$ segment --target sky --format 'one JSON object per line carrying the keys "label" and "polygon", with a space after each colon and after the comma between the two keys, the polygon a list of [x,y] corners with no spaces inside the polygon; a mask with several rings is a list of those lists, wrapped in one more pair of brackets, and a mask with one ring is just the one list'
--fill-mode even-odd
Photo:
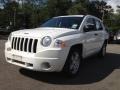
{"label": "sky", "polygon": [[[104,1],[106,1],[108,5],[111,5],[114,10],[115,13],[117,9],[117,5],[120,5],[120,0],[103,0]],[[90,0],[93,1],[97,1],[95,0]],[[100,0],[98,1],[102,1],[102,0]]]}
{"label": "sky", "polygon": [[117,8],[117,5],[120,5],[120,0],[111,0],[107,1],[109,6],[110,4],[116,13]]}
{"label": "sky", "polygon": [[[114,10],[115,14],[117,9],[118,4],[120,7],[120,0],[98,0],[101,1],[106,1],[108,5],[111,5]],[[98,1],[96,0],[89,0],[92,1]]]}

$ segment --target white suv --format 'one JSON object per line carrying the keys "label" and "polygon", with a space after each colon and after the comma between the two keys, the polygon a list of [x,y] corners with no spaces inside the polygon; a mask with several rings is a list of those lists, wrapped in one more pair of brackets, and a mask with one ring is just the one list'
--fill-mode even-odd
{"label": "white suv", "polygon": [[98,56],[104,56],[106,52],[107,41],[108,39],[108,34],[105,30],[105,28],[101,20],[93,16],[89,15],[71,15],[67,16],[63,16],[55,17],[49,20],[38,28],[34,29],[30,29],[17,31],[11,33],[5,45],[5,53],[6,61],[9,63],[23,67],[31,70],[47,72],[58,72],[63,71],[67,74],[72,76],[77,74],[79,71],[80,66],[81,62],[82,59],[97,53],[100,55]]}

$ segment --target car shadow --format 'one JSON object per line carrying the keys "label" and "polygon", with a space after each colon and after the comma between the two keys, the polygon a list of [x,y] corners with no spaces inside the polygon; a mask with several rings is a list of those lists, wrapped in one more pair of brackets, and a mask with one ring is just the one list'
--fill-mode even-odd
{"label": "car shadow", "polygon": [[27,77],[29,77],[36,80],[51,84],[67,85],[73,85],[88,84],[98,82],[104,79],[112,73],[115,69],[119,69],[120,67],[120,54],[108,53],[107,53],[106,57],[102,59],[101,59],[97,57],[93,57],[86,59],[85,60],[84,64],[82,65],[80,73],[77,77],[73,78],[68,78],[64,76],[60,73],[45,73],[32,71],[21,68],[20,71],[21,74]]}

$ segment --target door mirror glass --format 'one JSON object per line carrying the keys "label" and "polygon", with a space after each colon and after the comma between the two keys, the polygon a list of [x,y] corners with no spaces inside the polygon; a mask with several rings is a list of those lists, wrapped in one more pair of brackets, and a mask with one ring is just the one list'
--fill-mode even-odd
{"label": "door mirror glass", "polygon": [[87,24],[84,26],[84,32],[86,32],[93,31],[95,28],[94,24],[89,24],[91,23]]}

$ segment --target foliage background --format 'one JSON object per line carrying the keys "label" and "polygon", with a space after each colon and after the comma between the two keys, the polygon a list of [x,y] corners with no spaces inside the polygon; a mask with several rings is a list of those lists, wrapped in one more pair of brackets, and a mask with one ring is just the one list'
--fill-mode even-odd
{"label": "foliage background", "polygon": [[[114,11],[113,10],[110,6],[108,11],[108,9],[105,9],[105,7],[108,7],[106,2],[102,1],[98,1],[98,0],[90,2],[89,0],[27,0],[22,3],[15,2],[14,0],[12,1],[6,0],[2,0],[4,1],[4,5],[3,8],[0,9],[0,28],[5,28],[9,26],[10,27],[10,31],[26,28],[35,28],[39,26],[44,22],[49,19],[53,17],[63,15],[86,14],[90,14],[102,19],[103,19],[103,21],[107,28],[108,26],[110,31],[111,30],[115,31],[120,29],[120,8],[118,5],[118,9],[116,14],[112,12]],[[104,12],[104,18],[103,15],[103,10]]]}

